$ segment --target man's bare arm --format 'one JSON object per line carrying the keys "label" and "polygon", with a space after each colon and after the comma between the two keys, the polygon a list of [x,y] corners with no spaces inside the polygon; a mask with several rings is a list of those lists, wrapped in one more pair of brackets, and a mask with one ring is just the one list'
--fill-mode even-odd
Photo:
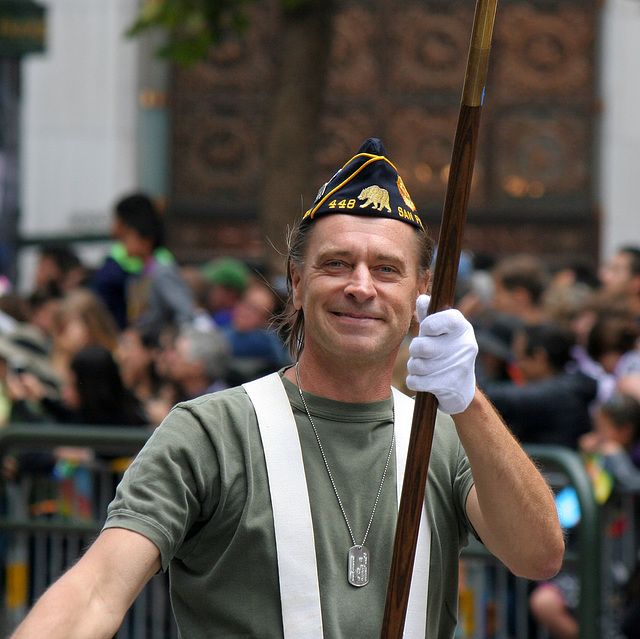
{"label": "man's bare arm", "polygon": [[452,416],[469,459],[475,484],[467,499],[467,513],[472,524],[487,548],[509,567],[514,574],[531,579],[547,579],[555,575],[561,567],[564,551],[564,540],[552,494],[544,479],[485,396],[478,390],[466,411]]}
{"label": "man's bare arm", "polygon": [[137,533],[119,528],[113,528],[103,531],[79,562],[68,571],[45,592],[13,635],[12,639],[100,639],[110,639],[117,631],[127,611],[148,581],[160,569],[160,556],[158,548],[147,538]]}

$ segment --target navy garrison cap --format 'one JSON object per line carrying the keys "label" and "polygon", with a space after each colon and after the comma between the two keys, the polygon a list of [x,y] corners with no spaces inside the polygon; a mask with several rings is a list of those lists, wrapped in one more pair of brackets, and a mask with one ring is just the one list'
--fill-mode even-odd
{"label": "navy garrison cap", "polygon": [[308,223],[321,216],[334,213],[338,213],[397,219],[408,223],[421,230],[425,230],[414,204],[396,168],[388,159],[382,142],[374,137],[365,141],[356,155],[352,158],[320,189],[311,209],[304,214],[302,223]]}

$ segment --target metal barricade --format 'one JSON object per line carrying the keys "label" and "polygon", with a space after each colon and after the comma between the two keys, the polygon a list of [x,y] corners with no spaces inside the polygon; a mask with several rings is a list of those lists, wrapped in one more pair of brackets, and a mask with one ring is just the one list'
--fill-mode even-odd
{"label": "metal barricade", "polygon": [[[563,568],[576,573],[579,586],[579,598],[577,612],[580,639],[599,639],[617,636],[615,629],[620,611],[620,588],[637,562],[638,546],[636,531],[637,504],[636,496],[615,491],[603,506],[597,506],[591,481],[581,457],[570,449],[555,446],[531,445],[524,447],[537,463],[556,493],[569,486],[573,488],[579,505],[580,521],[571,531]],[[548,637],[547,633],[533,623],[529,611],[529,596],[536,583],[515,577],[476,540],[472,540],[470,546],[463,551],[461,565],[458,638],[463,639],[540,639]]]}
{"label": "metal barricade", "polygon": [[[49,459],[48,452],[60,446],[89,448],[95,452],[96,460],[77,465],[63,459],[55,463],[53,472],[24,474],[14,481],[2,481],[2,509],[0,513],[0,583],[3,587],[4,598],[0,605],[0,626],[3,636],[20,622],[29,608],[52,582],[72,565],[98,534],[105,519],[107,507],[114,495],[115,488],[131,458],[139,451],[151,433],[142,428],[38,425],[11,426],[0,433],[0,457],[27,452]],[[161,574],[154,577],[139,596],[127,614],[117,634],[116,639],[172,639],[178,636],[169,601],[168,575]]]}
{"label": "metal barricade", "polygon": [[[52,582],[81,555],[101,529],[108,505],[126,464],[115,465],[113,459],[136,455],[151,433],[138,427],[38,426],[12,426],[0,433],[0,459],[15,451],[46,451],[59,446],[89,447],[102,456],[101,460],[74,468],[73,475],[58,474],[55,508],[44,499],[34,508],[35,478],[30,474],[18,481],[3,481],[0,508],[0,582],[6,596],[0,604],[0,627],[4,632],[18,624],[28,609]],[[570,449],[548,446],[527,446],[527,450],[540,466],[555,490],[568,485],[575,489],[580,508],[581,520],[575,530],[576,550],[567,550],[564,565],[578,572],[580,586],[578,618],[581,639],[602,639],[603,609],[611,609],[615,586],[611,566],[623,573],[636,561],[635,496],[618,494],[612,505],[601,509],[596,505],[590,480],[580,457]],[[463,551],[460,567],[459,623],[456,637],[463,639],[540,639],[547,636],[532,625],[527,608],[532,583],[515,577],[477,541]],[[170,607],[167,576],[163,574],[152,579],[131,608],[117,635],[116,639],[175,639],[177,632]],[[622,508],[625,512],[626,527],[616,539],[604,533],[617,525]]]}

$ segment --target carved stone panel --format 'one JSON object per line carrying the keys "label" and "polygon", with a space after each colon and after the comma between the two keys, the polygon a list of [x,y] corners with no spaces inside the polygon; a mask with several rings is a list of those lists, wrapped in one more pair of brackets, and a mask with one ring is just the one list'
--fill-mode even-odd
{"label": "carved stone panel", "polygon": [[[598,10],[595,0],[499,0],[469,208],[470,225],[464,242],[474,246],[487,245],[498,251],[523,249],[580,252],[595,251],[597,232],[594,168],[596,117],[595,57]],[[326,44],[326,79],[316,95],[321,102],[313,148],[305,150],[300,162],[311,162],[312,194],[348,160],[366,137],[380,137],[399,170],[415,203],[432,228],[437,228],[444,201],[475,6],[460,0],[338,0],[331,37]],[[172,137],[171,213],[196,229],[203,219],[244,219],[251,228],[252,247],[261,214],[260,193],[265,174],[265,146],[271,106],[278,91],[279,56],[288,55],[279,48],[283,26],[279,0],[266,0],[251,5],[252,24],[245,38],[230,38],[214,51],[207,62],[189,70],[175,69],[171,93]],[[216,250],[233,244],[212,232],[197,239]],[[188,239],[185,223],[175,238]],[[554,229],[547,228],[545,220],[556,220]]]}
{"label": "carved stone panel", "polygon": [[579,113],[565,111],[547,112],[529,109],[504,111],[495,123],[495,161],[493,175],[496,201],[504,208],[510,208],[510,203],[519,200],[540,200],[540,212],[545,213],[545,201],[554,199],[585,207],[589,206],[589,187],[591,175],[590,156],[592,129],[590,119]]}
{"label": "carved stone panel", "polygon": [[594,64],[595,13],[587,3],[550,3],[540,6],[523,2],[501,4],[496,21],[492,62],[493,74],[492,87],[494,96],[502,103],[524,100],[538,102],[549,100],[554,102],[579,101],[589,103],[593,98]]}

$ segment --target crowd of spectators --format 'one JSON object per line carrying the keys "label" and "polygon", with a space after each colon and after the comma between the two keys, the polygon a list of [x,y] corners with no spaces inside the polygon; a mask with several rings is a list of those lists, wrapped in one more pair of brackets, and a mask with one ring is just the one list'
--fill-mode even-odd
{"label": "crowd of spectators", "polygon": [[[474,323],[479,347],[477,382],[496,406],[515,435],[524,443],[567,446],[581,454],[594,485],[596,498],[602,505],[614,490],[639,491],[640,482],[640,247],[624,246],[598,270],[577,263],[554,268],[534,255],[515,255],[499,260],[486,269],[472,269],[460,281],[457,306]],[[577,573],[564,569],[554,581],[536,586],[530,600],[532,617],[556,639],[576,639],[579,634],[577,615],[580,588]],[[640,593],[632,588],[640,575],[637,564],[613,576],[619,583],[619,610],[604,610],[602,636],[629,639],[640,637]],[[638,521],[625,524],[633,528]]]}
{"label": "crowd of spectators", "polygon": [[[223,256],[204,264],[178,264],[165,244],[162,220],[152,201],[143,194],[134,194],[119,201],[113,215],[113,246],[102,264],[93,270],[85,267],[71,245],[42,246],[31,292],[24,296],[5,288],[0,299],[0,428],[23,422],[156,427],[177,402],[242,383],[279,369],[292,362],[271,323],[283,302],[273,281],[238,258]],[[524,443],[565,445],[585,455],[603,454],[613,482],[640,487],[640,247],[623,247],[598,270],[586,263],[554,265],[536,256],[520,254],[497,259],[462,253],[455,305],[473,323],[478,343],[477,382],[501,413],[512,431]],[[535,592],[531,603],[537,619],[559,637],[578,636],[563,594],[548,588]],[[404,389],[406,348],[400,350],[396,385]],[[3,460],[3,473],[11,478],[17,472],[16,459]]]}
{"label": "crowd of spectators", "polygon": [[120,200],[115,207],[112,228],[114,243],[102,264],[92,269],[84,265],[71,244],[53,244],[40,247],[31,289],[25,296],[8,289],[0,298],[0,429],[14,422],[141,426],[156,427],[177,402],[254,379],[285,365],[291,360],[272,326],[272,318],[279,312],[281,297],[266,275],[237,258],[224,256],[202,265],[179,265],[165,245],[162,217],[151,199],[137,192]]}

